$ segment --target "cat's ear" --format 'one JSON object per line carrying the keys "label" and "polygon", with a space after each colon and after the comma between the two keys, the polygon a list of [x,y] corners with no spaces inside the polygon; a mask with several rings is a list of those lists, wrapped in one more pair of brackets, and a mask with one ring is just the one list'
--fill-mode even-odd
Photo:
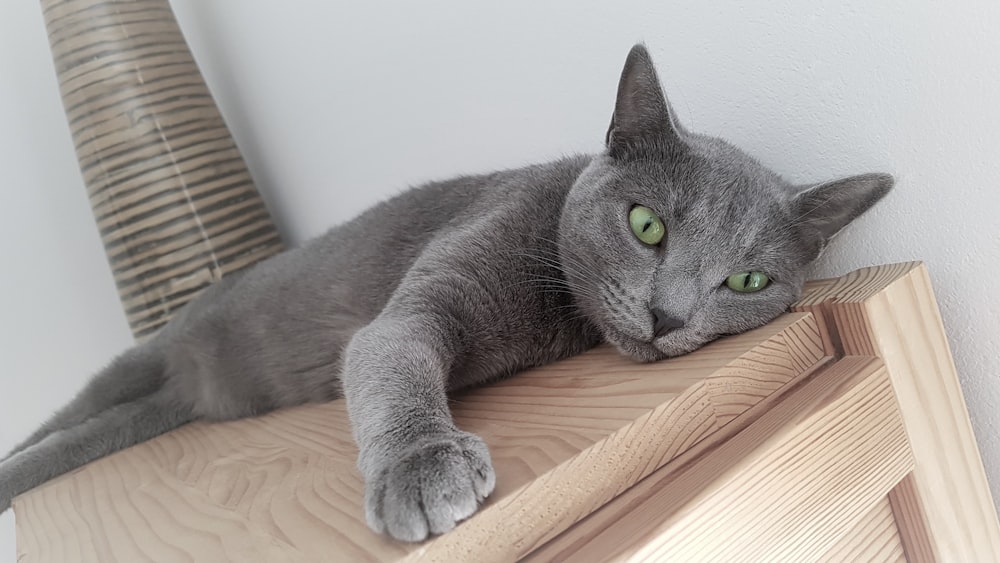
{"label": "cat's ear", "polygon": [[683,131],[676,121],[668,101],[664,95],[650,56],[644,45],[640,43],[633,46],[628,55],[619,83],[615,110],[605,139],[610,155],[617,156],[627,153],[630,148],[641,146],[670,148],[680,145]]}
{"label": "cat's ear", "polygon": [[793,197],[792,217],[794,224],[812,240],[808,241],[817,257],[829,241],[852,221],[861,215],[886,195],[894,185],[893,175],[880,173],[872,173],[845,178],[803,188]]}

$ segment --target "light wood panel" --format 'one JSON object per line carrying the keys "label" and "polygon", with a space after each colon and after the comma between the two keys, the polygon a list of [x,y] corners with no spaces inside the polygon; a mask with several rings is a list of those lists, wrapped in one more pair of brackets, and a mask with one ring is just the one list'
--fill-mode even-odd
{"label": "light wood panel", "polygon": [[923,506],[926,522],[906,520],[900,523],[900,529],[907,528],[907,537],[925,537],[937,560],[959,562],[1000,561],[1000,527],[926,268],[921,263],[906,263],[860,270],[838,279],[814,282],[796,309],[813,313],[826,334],[834,334],[836,345],[847,355],[877,356],[883,359],[891,377],[915,460],[912,484],[912,505]]}
{"label": "light wood panel", "polygon": [[911,563],[930,563],[936,561],[935,550],[930,538],[926,512],[917,493],[914,477],[911,472],[890,493],[888,497],[900,537],[907,561]]}
{"label": "light wood panel", "polygon": [[453,398],[452,407],[460,427],[481,434],[490,446],[498,476],[497,489],[477,514],[448,534],[418,545],[397,543],[371,533],[361,520],[362,483],[354,467],[356,453],[342,402],[291,409],[255,419],[215,425],[195,424],[101,460],[16,499],[19,561],[269,560],[282,561],[510,561],[526,555],[533,560],[801,560],[898,557],[900,548],[909,561],[1000,561],[997,521],[925,271],[918,263],[868,269],[808,285],[798,309],[753,332],[718,341],[690,355],[654,364],[632,364],[607,347]]}
{"label": "light wood panel", "polygon": [[791,561],[813,561],[833,547],[913,466],[888,377],[879,360],[872,358],[846,358],[796,389],[746,429],[720,445],[666,467],[594,513],[571,530],[530,555],[528,561]]}
{"label": "light wood panel", "polygon": [[914,563],[905,556],[901,538],[895,522],[892,508],[888,497],[877,502],[874,508],[859,521],[857,525],[846,533],[844,537],[819,559],[819,563],[836,563],[855,562],[888,563],[893,562]]}
{"label": "light wood panel", "polygon": [[751,333],[718,341],[693,354],[654,364],[634,364],[607,347],[453,398],[452,407],[460,427],[480,434],[489,443],[498,477],[497,488],[482,510],[453,532],[419,545],[398,544],[369,532],[361,517],[362,482],[354,467],[356,452],[342,401],[287,410],[255,419],[219,424],[194,424],[94,463],[15,500],[21,561],[169,561],[195,557],[209,561],[262,559],[250,554],[267,554],[271,558],[359,561],[389,561],[407,557],[452,560],[476,554],[478,560],[509,560],[528,552],[753,406],[773,401],[779,389],[827,360],[813,317],[793,312]]}

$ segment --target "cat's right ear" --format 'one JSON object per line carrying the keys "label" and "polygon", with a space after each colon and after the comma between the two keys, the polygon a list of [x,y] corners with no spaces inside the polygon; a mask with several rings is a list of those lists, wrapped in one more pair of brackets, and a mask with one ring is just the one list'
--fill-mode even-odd
{"label": "cat's right ear", "polygon": [[808,247],[811,259],[815,259],[835,236],[851,222],[864,213],[889,193],[895,182],[893,175],[881,173],[871,173],[844,178],[814,186],[800,187],[792,200],[793,223],[803,234]]}
{"label": "cat's right ear", "polygon": [[611,157],[621,157],[636,149],[657,149],[669,151],[680,146],[683,131],[676,121],[671,108],[664,95],[650,56],[642,43],[634,45],[628,55],[619,83],[615,109],[606,137],[606,144]]}

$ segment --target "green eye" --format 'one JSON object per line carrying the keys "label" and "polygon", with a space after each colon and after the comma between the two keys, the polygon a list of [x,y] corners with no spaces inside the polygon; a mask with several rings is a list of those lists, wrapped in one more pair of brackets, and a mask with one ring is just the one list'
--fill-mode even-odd
{"label": "green eye", "polygon": [[657,245],[663,240],[666,230],[662,221],[651,209],[641,205],[637,205],[630,210],[629,215],[629,221],[631,229],[635,236],[642,242],[649,245]]}
{"label": "green eye", "polygon": [[760,272],[743,272],[731,275],[726,280],[727,287],[734,291],[744,293],[750,293],[759,291],[765,288],[770,282],[768,276]]}

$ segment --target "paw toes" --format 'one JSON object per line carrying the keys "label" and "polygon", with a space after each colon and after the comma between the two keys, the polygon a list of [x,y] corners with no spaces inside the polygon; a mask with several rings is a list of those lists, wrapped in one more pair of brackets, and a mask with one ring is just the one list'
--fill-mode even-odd
{"label": "paw toes", "polygon": [[457,523],[472,515],[480,503],[493,489],[496,480],[485,444],[477,437],[464,433],[456,436],[424,443],[406,452],[393,464],[385,469],[367,483],[365,505],[366,517],[372,529],[378,532],[386,532],[396,539],[407,541],[422,541],[430,534],[439,534],[453,529]]}
{"label": "paw toes", "polygon": [[[455,487],[454,483],[440,483],[425,492],[424,510],[431,533],[438,534],[451,530],[459,522],[472,515],[478,507],[478,502],[475,493],[470,485]],[[447,490],[453,486],[455,490]]]}
{"label": "paw toes", "polygon": [[385,525],[382,513],[382,508],[384,504],[385,480],[384,479],[378,479],[366,486],[365,491],[364,509],[366,522],[373,531],[380,534],[385,532]]}

